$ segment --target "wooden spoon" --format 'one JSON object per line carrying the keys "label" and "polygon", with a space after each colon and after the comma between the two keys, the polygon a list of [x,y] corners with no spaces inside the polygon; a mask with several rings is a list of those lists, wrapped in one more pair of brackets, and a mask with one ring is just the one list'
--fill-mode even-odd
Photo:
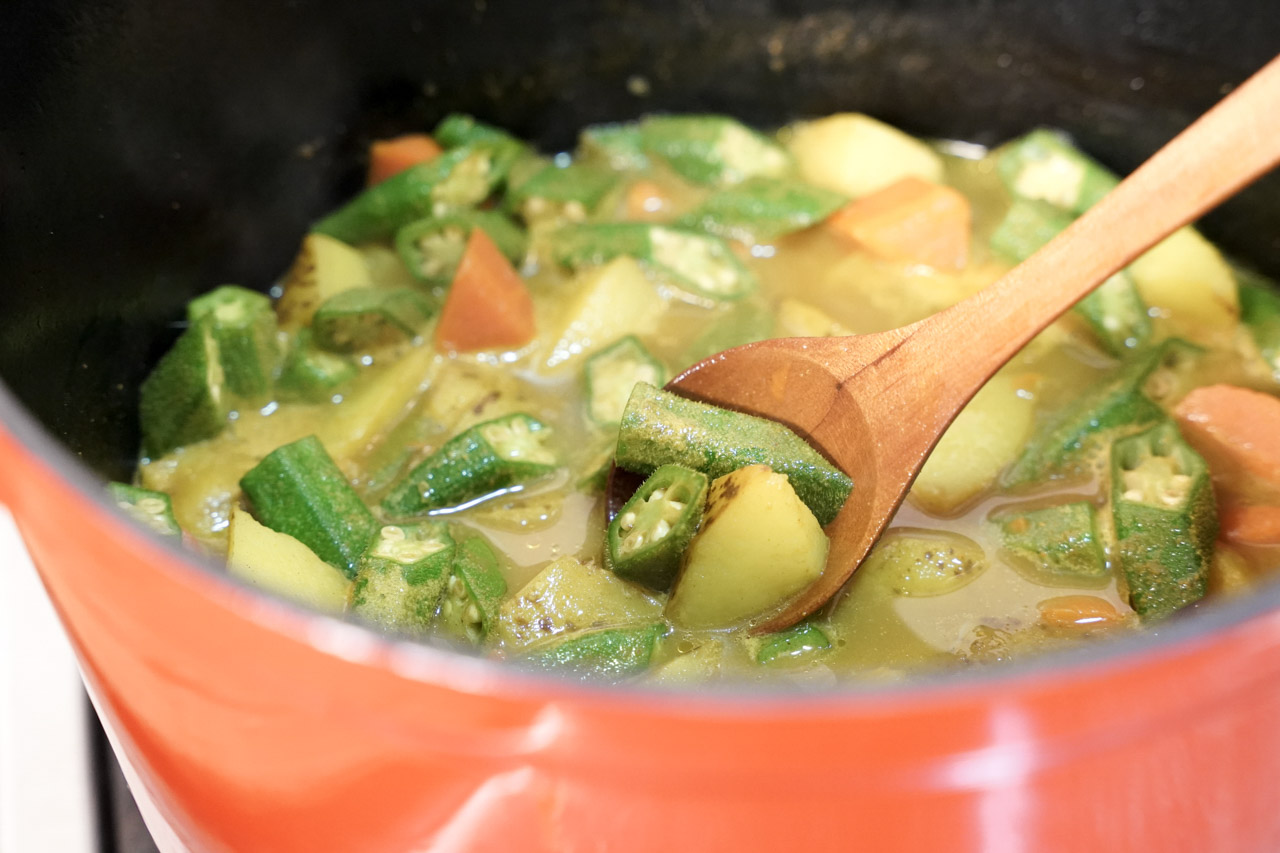
{"label": "wooden spoon", "polygon": [[[795,598],[752,628],[754,634],[787,628],[820,607],[843,586],[879,538],[941,434],[987,379],[1031,339],[1095,287],[1167,235],[1218,204],[1280,161],[1280,58],[1276,58],[1178,136],[1038,253],[979,293],[920,322],[888,332],[837,338],[795,338],[768,340],[719,353],[691,367],[666,387],[685,396],[777,420],[797,431],[854,479],[854,492],[826,530],[832,542],[823,575]],[[610,483],[610,506],[621,505],[625,485]]]}

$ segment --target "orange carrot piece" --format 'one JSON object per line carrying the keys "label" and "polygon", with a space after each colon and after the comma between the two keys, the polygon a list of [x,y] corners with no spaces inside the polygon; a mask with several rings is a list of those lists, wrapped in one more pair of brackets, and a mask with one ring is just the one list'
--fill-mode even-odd
{"label": "orange carrot piece", "polygon": [[1047,626],[1057,628],[1082,629],[1105,627],[1122,621],[1121,615],[1111,603],[1101,597],[1083,594],[1057,596],[1037,603],[1041,622]]}
{"label": "orange carrot piece", "polygon": [[1270,505],[1229,505],[1220,510],[1220,536],[1230,542],[1242,545],[1280,545],[1280,506]]}
{"label": "orange carrot piece", "polygon": [[855,201],[833,214],[827,221],[827,227],[843,238],[855,242],[874,254],[887,259],[913,261],[939,269],[961,269],[967,263],[970,238],[971,212],[968,200],[955,189],[914,177],[906,177],[882,189]]}
{"label": "orange carrot piece", "polygon": [[531,297],[521,277],[487,234],[480,228],[473,228],[445,301],[436,330],[435,343],[440,352],[465,352],[488,349],[521,347],[533,339],[535,332],[534,309]]}
{"label": "orange carrot piece", "polygon": [[1264,393],[1230,385],[1215,385],[1194,389],[1176,406],[1175,415],[1184,438],[1206,459],[1220,492],[1230,493],[1240,501],[1250,503],[1280,503],[1280,399]]}
{"label": "orange carrot piece", "polygon": [[659,220],[663,218],[671,201],[656,182],[645,179],[640,179],[631,184],[626,191],[625,200],[625,212],[627,220]]}
{"label": "orange carrot piece", "polygon": [[371,186],[413,166],[433,159],[443,151],[431,136],[424,134],[408,134],[389,139],[374,141],[370,148],[370,162],[367,180],[367,185]]}

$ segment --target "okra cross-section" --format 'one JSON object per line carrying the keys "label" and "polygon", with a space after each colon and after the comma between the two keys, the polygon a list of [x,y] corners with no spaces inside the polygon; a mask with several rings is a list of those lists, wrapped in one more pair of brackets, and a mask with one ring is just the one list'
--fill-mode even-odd
{"label": "okra cross-section", "polygon": [[617,575],[661,591],[668,589],[679,570],[682,555],[699,527],[706,498],[708,479],[706,475],[677,465],[666,465],[657,469],[622,508],[608,527],[606,557],[609,568]]}
{"label": "okra cross-section", "polygon": [[438,217],[434,216],[414,221],[398,230],[395,237],[395,248],[412,276],[434,288],[447,288],[452,281],[472,230],[479,227],[488,235],[506,258],[518,267],[525,256],[527,240],[523,229],[502,212],[488,210],[464,210]]}
{"label": "okra cross-section", "polygon": [[389,525],[382,527],[359,565],[353,590],[351,608],[354,614],[390,630],[414,634],[425,634],[434,620],[454,563],[455,543],[444,522],[428,521],[407,525]]}
{"label": "okra cross-section", "polygon": [[1073,213],[1082,213],[1109,192],[1118,182],[1117,178],[1102,166],[1079,150],[1062,134],[1046,129],[1038,129],[1006,145],[998,154],[997,169],[1009,192],[1020,198],[1040,200]]}
{"label": "okra cross-section", "polygon": [[853,489],[853,481],[788,428],[777,422],[689,400],[640,382],[635,386],[620,425],[615,464],[634,473],[649,475],[665,464],[677,464],[703,473],[713,480],[745,466],[762,464],[787,477],[793,489],[823,526],[831,522]]}
{"label": "okra cross-section", "polygon": [[276,315],[266,295],[233,285],[224,285],[194,300],[188,305],[188,319],[192,325],[205,327],[215,343],[227,390],[241,397],[252,399],[266,396],[271,389],[273,375],[279,356]]}
{"label": "okra cross-section", "polygon": [[315,436],[309,436],[274,450],[240,480],[241,487],[252,503],[255,517],[267,527],[298,539],[322,559],[353,577],[370,542],[378,531],[378,523]]}
{"label": "okra cross-section", "polygon": [[118,507],[135,520],[162,535],[171,536],[181,536],[181,530],[173,514],[171,499],[166,493],[154,491],[112,481],[107,487],[108,494]]}
{"label": "okra cross-section", "polygon": [[409,517],[435,509],[456,506],[516,484],[539,478],[555,470],[558,461],[550,445],[551,430],[539,421],[524,413],[516,413],[476,425],[449,440],[434,453],[410,471],[390,492],[382,503],[382,509],[389,517]]}
{"label": "okra cross-section", "polygon": [[644,382],[656,386],[664,385],[666,374],[664,366],[648,352],[636,337],[628,335],[590,357],[584,367],[586,386],[588,415],[594,423],[600,426],[614,426],[619,422],[631,392],[637,382]]}
{"label": "okra cross-section", "polygon": [[1109,577],[1101,538],[1099,534],[1095,507],[1088,500],[1028,510],[1011,509],[999,513],[993,519],[999,530],[1004,551],[1038,580],[1050,583],[1091,585],[1103,582]]}
{"label": "okra cross-section", "polygon": [[441,634],[478,646],[487,638],[498,616],[501,600],[507,591],[507,585],[500,568],[497,553],[487,540],[477,535],[458,544],[436,624]]}
{"label": "okra cross-section", "polygon": [[1111,448],[1112,508],[1121,568],[1128,583],[1131,606],[1144,619],[1161,618],[1204,597],[1218,524],[1210,474],[1203,459],[1182,439],[1175,424],[1167,420],[1146,431],[1116,441]]}

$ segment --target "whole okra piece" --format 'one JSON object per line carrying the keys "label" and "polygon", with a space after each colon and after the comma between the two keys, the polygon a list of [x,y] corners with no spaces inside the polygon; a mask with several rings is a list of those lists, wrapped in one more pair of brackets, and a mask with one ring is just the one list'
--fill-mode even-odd
{"label": "whole okra piece", "polygon": [[620,681],[647,669],[658,642],[667,630],[665,623],[657,623],[640,628],[600,630],[576,635],[558,641],[525,657],[523,662],[535,668],[564,672],[585,681]]}
{"label": "whole okra piece", "polygon": [[454,563],[456,544],[444,522],[425,521],[421,523],[383,526],[359,564],[352,593],[351,609],[353,613],[388,630],[417,635],[426,634],[434,621]]}
{"label": "whole okra piece", "polygon": [[633,390],[620,425],[615,464],[634,473],[649,475],[665,464],[676,464],[704,473],[711,481],[747,465],[763,464],[787,476],[792,488],[823,526],[833,520],[854,487],[852,480],[781,423],[689,400],[641,382]]}
{"label": "whole okra piece", "polygon": [[272,451],[240,480],[241,487],[252,503],[254,516],[265,526],[298,539],[322,559],[354,578],[360,561],[380,527],[316,436],[308,436]]}
{"label": "whole okra piece", "polygon": [[188,320],[194,326],[204,327],[216,345],[225,387],[231,393],[247,399],[264,398],[272,389],[273,375],[280,357],[276,316],[269,299],[266,295],[234,285],[224,285],[197,298],[188,304]]}
{"label": "whole okra piece", "polygon": [[698,207],[676,222],[680,226],[700,229],[724,238],[748,242],[766,242],[821,222],[848,202],[847,197],[794,179],[755,177],[715,192]]}
{"label": "whole okra piece", "polygon": [[507,591],[506,581],[500,569],[498,555],[488,541],[477,535],[458,544],[436,623],[439,631],[445,636],[477,645],[482,644],[489,634],[497,618],[501,600]]}
{"label": "whole okra piece", "polygon": [[758,175],[777,177],[785,174],[793,168],[791,158],[781,146],[732,118],[718,115],[656,115],[645,118],[639,125],[640,143],[647,153],[666,162],[678,175],[694,183],[724,186],[737,183]]}
{"label": "whole okra piece", "polygon": [[1167,420],[1145,431],[1116,441],[1111,448],[1111,491],[1113,516],[1118,545],[1119,564],[1128,583],[1131,606],[1144,619],[1159,619],[1205,596],[1218,523],[1210,475],[1204,460],[1181,438],[1175,423]]}
{"label": "whole okra piece", "polygon": [[1094,585],[1105,581],[1109,575],[1098,524],[1096,508],[1088,500],[1026,510],[1014,508],[1000,512],[991,518],[999,530],[1003,551],[1025,566],[1035,577],[1052,583]]}
{"label": "whole okra piece", "polygon": [[619,577],[640,583],[660,591],[668,590],[679,570],[683,553],[699,527],[705,505],[709,480],[705,474],[677,465],[664,465],[650,475],[609,524],[607,535],[606,565]]}
{"label": "whole okra piece", "polygon": [[422,294],[413,288],[382,289],[369,287],[345,290],[326,300],[315,312],[311,328],[316,344],[329,351],[345,353],[360,352],[412,339],[435,313],[435,306]]}
{"label": "whole okra piece", "polygon": [[555,470],[558,460],[549,445],[551,429],[525,413],[515,413],[475,425],[449,440],[430,456],[410,471],[390,492],[381,504],[383,511],[391,518],[409,517],[434,509],[455,506],[504,488],[541,477]]}
{"label": "whole okra piece", "polygon": [[526,251],[527,239],[524,230],[503,212],[490,210],[465,210],[437,217],[429,217],[412,222],[397,231],[395,238],[396,250],[413,276],[433,288],[447,288],[452,281],[472,230],[478,227],[485,232],[508,260],[518,267],[522,262]]}
{"label": "whole okra piece", "polygon": [[108,494],[118,507],[135,520],[164,536],[180,536],[182,532],[174,516],[170,497],[166,493],[141,488],[118,482],[112,482],[107,485]]}

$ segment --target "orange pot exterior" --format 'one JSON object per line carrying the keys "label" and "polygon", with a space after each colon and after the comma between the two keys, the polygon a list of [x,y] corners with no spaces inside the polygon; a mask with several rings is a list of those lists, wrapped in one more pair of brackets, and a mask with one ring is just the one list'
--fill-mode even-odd
{"label": "orange pot exterior", "polygon": [[1280,849],[1280,615],[1272,611],[1172,646],[1154,644],[1086,666],[1069,664],[880,691],[824,696],[713,696],[594,690],[509,673],[483,662],[381,640],[359,629],[266,600],[189,564],[82,492],[9,434],[0,430],[0,497],[7,501],[123,747],[188,847],[211,851],[624,851],[682,850],[1057,851],[1267,851]]}

